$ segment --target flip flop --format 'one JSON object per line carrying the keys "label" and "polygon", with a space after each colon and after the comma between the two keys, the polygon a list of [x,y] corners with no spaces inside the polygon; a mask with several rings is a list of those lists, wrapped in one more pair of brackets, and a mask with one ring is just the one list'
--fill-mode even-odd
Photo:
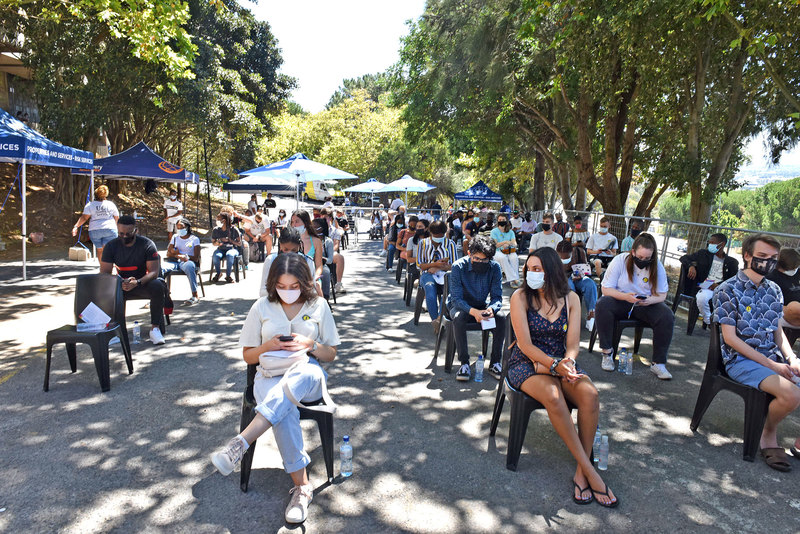
{"label": "flip flop", "polygon": [[613,501],[609,503],[605,503],[598,499],[597,496],[598,495],[609,497],[608,488],[606,483],[604,492],[594,490],[590,485],[589,488],[591,492],[595,501],[600,505],[607,508],[616,508],[619,504],[619,500],[615,496]]}
{"label": "flip flop", "polygon": [[791,471],[791,467],[788,462],[788,458],[783,448],[778,447],[776,448],[762,448],[760,452],[766,463],[770,467],[776,470],[783,472]]}
{"label": "flip flop", "polygon": [[800,449],[794,446],[793,445],[790,449],[790,452],[795,458],[800,459]]}
{"label": "flip flop", "polygon": [[[575,497],[574,492],[573,493],[572,498],[575,503],[579,505],[589,505],[594,499],[593,495],[586,499],[580,498]],[[584,491],[588,490],[591,491],[590,485],[585,488],[581,488],[573,479],[573,486],[579,490],[579,494],[582,496]]]}

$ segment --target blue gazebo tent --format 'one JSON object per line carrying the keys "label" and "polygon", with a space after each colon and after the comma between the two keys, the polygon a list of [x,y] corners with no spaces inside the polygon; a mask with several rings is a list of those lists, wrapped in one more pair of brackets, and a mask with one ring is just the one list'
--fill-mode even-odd
{"label": "blue gazebo tent", "polygon": [[502,196],[493,191],[481,180],[466,190],[459,193],[456,193],[454,197],[456,201],[487,202],[495,202],[499,203],[503,202]]}
{"label": "blue gazebo tent", "polygon": [[[125,180],[152,179],[157,181],[187,184],[197,184],[197,175],[167,161],[158,155],[143,142],[139,142],[131,148],[114,155],[94,160],[94,174],[109,179]],[[72,174],[81,175],[89,175],[91,170],[86,168],[73,169]]]}
{"label": "blue gazebo tent", "polygon": [[22,226],[22,278],[26,281],[26,235],[27,231],[26,204],[26,176],[27,164],[72,168],[91,165],[94,155],[90,152],[62,145],[48,139],[44,136],[14,118],[4,110],[0,109],[0,161],[22,163],[21,182]]}

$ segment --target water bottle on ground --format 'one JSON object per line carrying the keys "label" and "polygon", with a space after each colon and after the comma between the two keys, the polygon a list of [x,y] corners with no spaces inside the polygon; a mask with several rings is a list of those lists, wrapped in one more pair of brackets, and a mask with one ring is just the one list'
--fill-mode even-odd
{"label": "water bottle on ground", "polygon": [[599,461],[600,448],[601,442],[601,437],[602,435],[598,424],[598,426],[595,435],[593,445],[593,453],[594,459],[593,457],[595,467]]}
{"label": "water bottle on ground", "polygon": [[602,435],[601,440],[599,456],[599,459],[597,467],[600,470],[607,470],[608,466],[609,444],[607,435]]}
{"label": "water bottle on ground", "polygon": [[475,382],[483,382],[483,376],[485,364],[485,360],[483,355],[479,353],[475,366]]}
{"label": "water bottle on ground", "polygon": [[617,369],[619,373],[625,373],[627,366],[627,362],[629,355],[627,348],[620,348],[618,356],[618,367]]}
{"label": "water bottle on ground", "polygon": [[345,435],[341,446],[340,447],[340,472],[343,477],[348,477],[352,475],[353,469],[352,459],[353,457],[353,448],[349,441],[349,436]]}
{"label": "water bottle on ground", "polygon": [[141,330],[140,325],[138,321],[135,321],[133,327],[133,343],[135,344],[139,344],[141,339]]}
{"label": "water bottle on ground", "polygon": [[632,375],[633,369],[633,362],[634,356],[631,352],[627,356],[625,372],[625,374],[629,376]]}

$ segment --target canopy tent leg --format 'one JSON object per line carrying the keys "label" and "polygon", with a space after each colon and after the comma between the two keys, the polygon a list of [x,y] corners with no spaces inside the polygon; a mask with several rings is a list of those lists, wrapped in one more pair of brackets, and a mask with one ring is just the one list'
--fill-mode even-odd
{"label": "canopy tent leg", "polygon": [[21,197],[22,213],[22,231],[21,229],[22,237],[22,277],[23,281],[27,280],[26,263],[26,244],[27,239],[26,208],[26,161],[23,159],[22,166]]}
{"label": "canopy tent leg", "polygon": [[[89,203],[93,197],[95,187],[94,186],[94,165],[92,165],[90,176]],[[92,253],[95,258],[99,260],[97,257],[97,250],[93,241],[92,242]]]}

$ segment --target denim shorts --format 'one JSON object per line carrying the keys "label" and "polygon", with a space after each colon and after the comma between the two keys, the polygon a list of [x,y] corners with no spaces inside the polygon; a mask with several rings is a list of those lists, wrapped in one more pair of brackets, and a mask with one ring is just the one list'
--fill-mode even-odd
{"label": "denim shorts", "polygon": [[770,369],[748,358],[741,356],[736,356],[735,360],[726,365],[726,371],[730,378],[740,383],[760,390],[760,384],[766,377],[777,374]]}
{"label": "denim shorts", "polygon": [[102,248],[113,239],[117,238],[117,231],[109,229],[99,229],[95,230],[89,230],[89,236],[94,246],[98,248]]}

